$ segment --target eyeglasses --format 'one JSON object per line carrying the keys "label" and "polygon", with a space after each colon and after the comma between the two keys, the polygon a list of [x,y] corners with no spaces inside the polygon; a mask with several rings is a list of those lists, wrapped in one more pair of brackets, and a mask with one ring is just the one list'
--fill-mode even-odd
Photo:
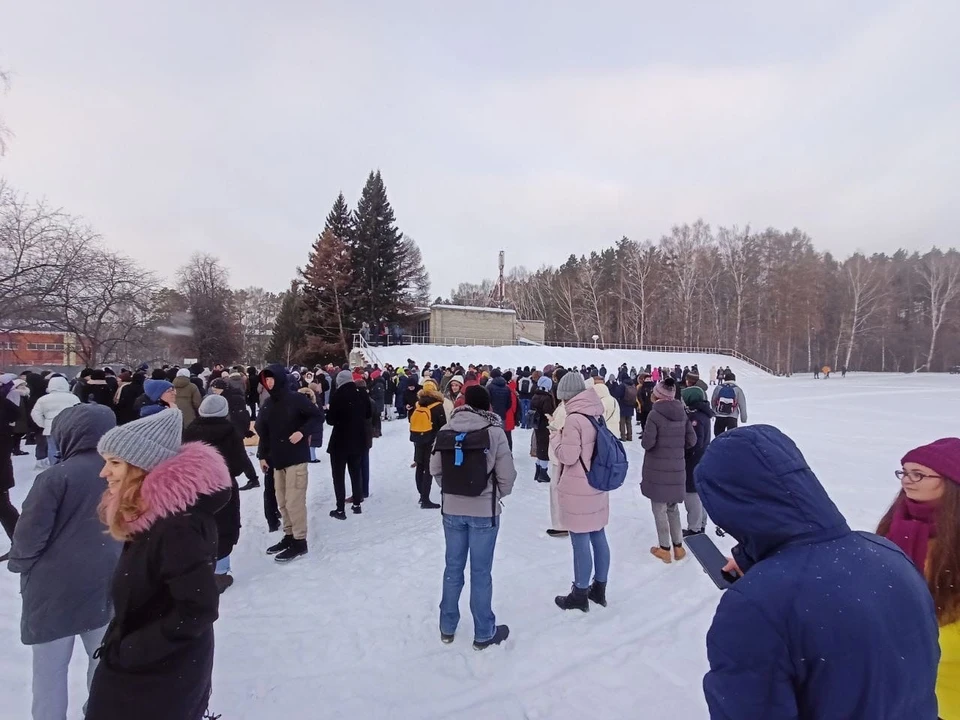
{"label": "eyeglasses", "polygon": [[915,470],[909,471],[903,470],[899,470],[894,473],[899,480],[914,484],[921,482],[928,479],[943,479],[943,477],[938,475],[929,475]]}

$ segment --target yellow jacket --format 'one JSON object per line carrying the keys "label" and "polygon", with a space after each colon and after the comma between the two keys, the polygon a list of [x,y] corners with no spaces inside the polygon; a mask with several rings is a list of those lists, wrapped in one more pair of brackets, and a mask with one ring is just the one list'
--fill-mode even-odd
{"label": "yellow jacket", "polygon": [[940,640],[941,658],[938,671],[936,690],[939,708],[939,715],[942,720],[960,720],[960,621],[940,627]]}

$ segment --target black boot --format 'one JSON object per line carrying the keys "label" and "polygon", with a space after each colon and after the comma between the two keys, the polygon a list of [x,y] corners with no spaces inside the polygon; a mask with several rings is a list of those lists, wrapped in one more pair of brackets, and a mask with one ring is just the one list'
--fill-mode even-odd
{"label": "black boot", "polygon": [[288,549],[294,541],[293,535],[284,535],[284,537],[276,544],[268,548],[266,552],[269,555],[275,555]]}
{"label": "black boot", "polygon": [[579,589],[574,585],[568,595],[564,596],[556,596],[555,601],[556,605],[563,610],[580,610],[584,612],[589,612],[589,603],[588,599],[589,589]]}
{"label": "black boot", "polygon": [[534,478],[536,482],[540,482],[542,475],[542,468],[538,465],[536,465],[535,468],[535,478]]}
{"label": "black boot", "polygon": [[495,629],[495,636],[488,641],[480,642],[475,641],[473,646],[475,650],[480,651],[485,649],[493,645],[498,645],[505,641],[509,636],[509,627],[505,625],[498,625]]}
{"label": "black boot", "polygon": [[308,551],[307,542],[305,539],[299,540],[294,539],[289,547],[275,557],[275,561],[283,563],[291,561],[306,555]]}
{"label": "black boot", "polygon": [[565,530],[547,529],[546,532],[550,537],[567,537],[569,533]]}
{"label": "black boot", "polygon": [[240,491],[244,491],[252,489],[259,488],[260,487],[260,483],[258,479],[249,479],[246,484],[238,488]]}
{"label": "black boot", "polygon": [[342,509],[336,509],[329,513],[330,517],[335,519],[342,520],[346,520],[346,512]]}
{"label": "black boot", "polygon": [[595,580],[590,587],[588,596],[589,600],[606,608],[607,604],[605,593],[606,587],[606,582],[602,583]]}
{"label": "black boot", "polygon": [[233,579],[231,575],[227,574],[215,574],[215,584],[219,594],[223,594],[233,583]]}
{"label": "black boot", "polygon": [[353,514],[362,514],[362,506],[359,504],[355,504],[353,505],[352,506],[352,510]]}
{"label": "black boot", "polygon": [[696,531],[698,530],[682,529],[682,537],[686,538],[695,535],[704,534],[703,530]]}
{"label": "black boot", "polygon": [[552,482],[548,472],[547,468],[543,468],[540,482],[547,483]]}
{"label": "black boot", "polygon": [[433,502],[428,498],[424,499],[421,499],[420,504],[421,509],[439,509],[441,506],[438,504]]}

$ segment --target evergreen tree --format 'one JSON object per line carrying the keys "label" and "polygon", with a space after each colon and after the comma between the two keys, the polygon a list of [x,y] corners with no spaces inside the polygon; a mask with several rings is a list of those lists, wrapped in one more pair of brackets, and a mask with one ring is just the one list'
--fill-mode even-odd
{"label": "evergreen tree", "polygon": [[295,280],[288,291],[284,293],[279,312],[275,321],[269,346],[267,349],[266,358],[268,362],[278,362],[288,366],[298,358],[303,349],[305,336],[301,323],[302,309],[302,293],[299,282]]}
{"label": "evergreen tree", "polygon": [[352,325],[358,328],[364,320],[374,327],[381,321],[396,318],[403,302],[405,291],[403,234],[396,228],[394,212],[389,202],[381,175],[378,171],[370,173],[354,214],[353,233],[350,245],[353,269],[351,293],[356,299],[351,314]]}
{"label": "evergreen tree", "polygon": [[352,283],[351,274],[350,250],[347,244],[329,226],[317,239],[310,254],[306,269],[301,272],[304,283],[302,303],[302,318],[307,337],[306,357],[312,362],[328,360],[342,353],[342,358],[348,358],[350,329],[345,318]]}
{"label": "evergreen tree", "polygon": [[349,242],[353,233],[353,220],[350,209],[342,192],[340,192],[331,210],[327,215],[324,227],[323,232],[331,231],[334,236],[345,242]]}

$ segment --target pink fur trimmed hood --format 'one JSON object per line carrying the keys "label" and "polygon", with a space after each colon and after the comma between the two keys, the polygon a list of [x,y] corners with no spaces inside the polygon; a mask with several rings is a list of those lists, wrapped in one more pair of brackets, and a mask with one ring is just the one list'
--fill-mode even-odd
{"label": "pink fur trimmed hood", "polygon": [[[197,504],[201,496],[208,496],[231,487],[231,478],[224,460],[217,450],[201,442],[191,442],[183,445],[177,455],[163,462],[147,474],[142,484],[141,493],[146,509],[142,515],[126,524],[132,534],[146,531],[159,519],[184,511]],[[110,506],[116,502],[116,498],[110,498]]]}

